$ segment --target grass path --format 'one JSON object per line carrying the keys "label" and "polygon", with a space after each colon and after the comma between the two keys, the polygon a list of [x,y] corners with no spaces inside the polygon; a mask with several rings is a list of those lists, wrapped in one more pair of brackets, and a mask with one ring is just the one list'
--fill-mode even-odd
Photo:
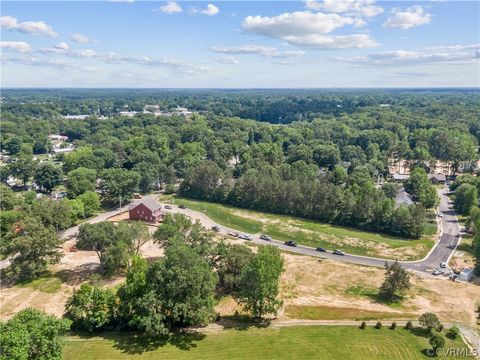
{"label": "grass path", "polygon": [[[132,335],[122,335],[108,334],[104,337],[88,338],[69,338],[64,351],[64,359],[73,360],[85,360],[156,359],[317,359],[394,360],[398,359],[405,360],[428,359],[424,352],[429,347],[427,338],[413,334],[402,328],[391,330],[385,327],[378,330],[370,326],[363,330],[355,326],[290,326],[275,328],[261,328],[233,329],[205,333],[196,333],[174,337],[169,341],[146,342],[144,338],[138,338]],[[460,340],[447,340],[447,347],[464,348],[465,344]],[[442,357],[443,360],[451,357]]]}
{"label": "grass path", "polygon": [[396,258],[400,260],[417,260],[424,257],[435,243],[429,237],[417,240],[400,238],[384,234],[371,232],[350,228],[326,224],[311,220],[250,210],[241,209],[226,205],[171,196],[162,196],[160,200],[177,204],[183,204],[192,209],[203,213],[217,223],[242,232],[251,233],[264,233],[280,240],[294,240],[300,244],[315,247],[324,247],[331,250],[339,248],[351,254],[384,258]]}

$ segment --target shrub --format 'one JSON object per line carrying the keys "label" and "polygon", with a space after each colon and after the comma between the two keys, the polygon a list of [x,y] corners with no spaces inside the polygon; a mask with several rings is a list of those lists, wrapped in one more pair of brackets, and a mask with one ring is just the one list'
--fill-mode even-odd
{"label": "shrub", "polygon": [[172,194],[175,193],[175,185],[173,184],[167,184],[165,187],[164,193],[168,195],[168,194]]}
{"label": "shrub", "polygon": [[446,336],[451,339],[456,339],[458,335],[459,337],[460,332],[459,328],[455,326],[453,326],[446,332]]}
{"label": "shrub", "polygon": [[378,321],[375,326],[376,329],[381,329],[382,327],[382,323],[379,321]]}
{"label": "shrub", "polygon": [[430,337],[429,342],[432,347],[432,349],[436,351],[437,350],[444,347],[445,345],[445,339],[439,334],[434,334]]}
{"label": "shrub", "polygon": [[443,324],[439,324],[437,328],[435,329],[439,332],[442,332],[444,328],[444,325]]}
{"label": "shrub", "polygon": [[366,327],[366,322],[364,321],[363,320],[359,328],[361,329],[365,329]]}
{"label": "shrub", "polygon": [[390,327],[391,330],[395,330],[397,325],[396,322],[392,322],[391,326]]}
{"label": "shrub", "polygon": [[429,331],[430,331],[435,328],[436,329],[438,329],[441,324],[436,314],[429,312],[425,313],[423,313],[419,318],[419,322],[421,325],[423,327]]}
{"label": "shrub", "polygon": [[405,329],[410,331],[411,330],[413,329],[413,325],[412,321],[408,321],[405,326]]}

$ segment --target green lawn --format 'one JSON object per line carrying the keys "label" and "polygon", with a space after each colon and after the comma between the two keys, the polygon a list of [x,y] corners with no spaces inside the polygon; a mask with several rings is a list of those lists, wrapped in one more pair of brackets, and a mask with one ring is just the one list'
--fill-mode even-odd
{"label": "green lawn", "polygon": [[[169,341],[148,342],[132,335],[119,335],[109,334],[104,337],[90,338],[69,338],[64,351],[64,358],[69,360],[164,359],[295,359],[356,360],[393,360],[428,359],[424,352],[429,346],[427,337],[414,334],[400,327],[393,331],[385,327],[378,330],[370,326],[363,330],[355,326],[297,326],[295,327],[233,329],[203,334],[199,333],[174,337]],[[465,346],[461,340],[447,340],[447,347],[463,348]],[[443,356],[442,359],[451,359]]]}
{"label": "green lawn", "polygon": [[50,293],[56,293],[61,287],[62,281],[58,276],[47,275],[49,276],[44,276],[29,282],[22,283],[17,286],[22,287],[28,287],[40,291]]}
{"label": "green lawn", "polygon": [[356,308],[321,306],[297,305],[287,305],[285,309],[285,315],[292,319],[317,320],[342,320],[351,319],[361,321],[375,320],[402,319],[409,319],[416,318],[418,315],[411,313],[399,313],[383,311],[376,311],[364,310]]}
{"label": "green lawn", "polygon": [[364,231],[356,229],[326,224],[311,220],[236,208],[231,206],[182,198],[169,195],[160,197],[160,201],[171,202],[178,205],[183,204],[192,209],[203,213],[216,222],[245,233],[264,233],[280,240],[294,240],[300,244],[315,247],[324,247],[331,250],[339,248],[352,254],[388,258],[397,258],[403,260],[412,260],[424,258],[435,242],[428,238],[418,240],[401,238],[379,233]]}

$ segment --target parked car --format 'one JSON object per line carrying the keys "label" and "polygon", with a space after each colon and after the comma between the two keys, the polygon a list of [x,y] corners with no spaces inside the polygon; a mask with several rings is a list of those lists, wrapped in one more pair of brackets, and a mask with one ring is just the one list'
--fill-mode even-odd
{"label": "parked car", "polygon": [[247,234],[241,234],[237,236],[241,239],[247,240],[251,240],[254,238],[251,235]]}
{"label": "parked car", "polygon": [[239,234],[236,232],[231,231],[226,234],[233,237],[239,237]]}
{"label": "parked car", "polygon": [[260,239],[268,241],[271,241],[272,239],[270,236],[262,234],[261,236],[260,234]]}
{"label": "parked car", "polygon": [[297,247],[297,246],[296,242],[295,242],[291,240],[289,241],[285,241],[285,242],[284,244],[288,246]]}
{"label": "parked car", "polygon": [[321,252],[327,252],[327,250],[322,247],[318,247],[317,246],[316,251]]}
{"label": "parked car", "polygon": [[186,209],[186,206],[182,204],[181,203],[178,207],[181,209]]}
{"label": "parked car", "polygon": [[341,256],[345,255],[345,252],[340,250],[335,250],[334,249],[333,254],[338,255],[343,255]]}
{"label": "parked car", "polygon": [[454,244],[450,244],[446,246],[448,247],[446,248],[451,249],[455,249],[456,245]]}
{"label": "parked car", "polygon": [[447,264],[445,262],[441,262],[439,266],[441,267],[439,268],[447,268]]}
{"label": "parked car", "polygon": [[172,210],[172,206],[168,205],[165,205],[164,208],[168,210]]}
{"label": "parked car", "polygon": [[439,269],[437,268],[433,270],[432,274],[435,275],[440,275],[444,273],[444,270],[443,269]]}
{"label": "parked car", "polygon": [[217,226],[212,226],[211,229],[212,230],[216,232],[220,232],[220,228]]}

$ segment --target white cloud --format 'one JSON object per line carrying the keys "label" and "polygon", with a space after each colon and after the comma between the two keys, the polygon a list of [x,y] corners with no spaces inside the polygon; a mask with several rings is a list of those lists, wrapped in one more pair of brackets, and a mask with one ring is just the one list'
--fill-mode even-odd
{"label": "white cloud", "polygon": [[239,62],[238,60],[233,57],[229,56],[231,57],[220,57],[215,59],[218,63],[225,64],[238,64]]}
{"label": "white cloud", "polygon": [[11,16],[0,16],[0,26],[5,29],[18,31],[24,33],[35,35],[44,35],[52,37],[56,37],[58,35],[53,29],[53,28],[42,21],[35,22],[29,21],[19,23],[17,19]]}
{"label": "white cloud", "polygon": [[78,33],[74,33],[76,34],[72,34],[71,39],[72,40],[78,43],[88,43],[92,41],[90,38],[85,35]]}
{"label": "white cloud", "polygon": [[29,52],[32,50],[30,45],[29,44],[25,42],[7,41],[0,41],[0,48],[5,49],[11,50],[22,53]]}
{"label": "white cloud", "polygon": [[407,65],[411,65],[429,63],[458,64],[473,63],[478,62],[478,54],[480,50],[480,44],[474,44],[470,45],[460,45],[433,47],[415,50],[397,50],[370,54],[365,56],[346,58],[335,58],[334,60],[339,60],[359,64],[378,66],[382,65],[386,66]]}
{"label": "white cloud", "polygon": [[403,11],[396,9],[392,10],[393,15],[389,17],[385,23],[384,22],[384,27],[394,28],[398,27],[404,30],[417,26],[428,24],[431,22],[432,15],[424,12],[423,8],[420,6],[413,6]]}
{"label": "white cloud", "polygon": [[374,0],[324,0],[323,2],[319,2],[312,0],[307,0],[305,3],[306,8],[312,10],[319,10],[324,11],[328,13],[333,13],[346,14],[352,16],[367,17],[367,18],[376,16],[384,12],[383,8],[379,6],[373,5],[377,2]]}
{"label": "white cloud", "polygon": [[257,45],[243,45],[245,46],[229,47],[219,47],[215,46],[210,48],[211,51],[218,53],[231,54],[244,55],[251,54],[255,54],[260,55],[264,57],[275,58],[282,58],[297,57],[305,55],[305,51],[280,51],[274,47],[269,47]]}
{"label": "white cloud", "polygon": [[318,49],[332,49],[365,48],[375,47],[379,44],[368,35],[364,34],[340,35],[333,36],[325,35],[333,31],[338,28],[348,25],[361,26],[365,22],[336,14],[313,13],[309,11],[298,12],[286,13],[273,17],[249,16],[243,20],[242,26],[245,31],[277,39],[283,40],[292,45],[306,47],[312,47]]}
{"label": "white cloud", "polygon": [[65,51],[70,49],[69,45],[68,44],[64,42],[61,42],[57,44],[56,43],[55,48],[56,48],[60,50],[64,50]]}
{"label": "white cloud", "polygon": [[168,1],[166,5],[162,6],[158,9],[159,11],[168,14],[178,13],[182,12],[182,10],[181,6],[174,1]]}
{"label": "white cloud", "polygon": [[219,11],[220,11],[218,7],[212,4],[208,4],[206,8],[202,10],[200,10],[200,13],[209,16],[213,16],[219,13]]}

